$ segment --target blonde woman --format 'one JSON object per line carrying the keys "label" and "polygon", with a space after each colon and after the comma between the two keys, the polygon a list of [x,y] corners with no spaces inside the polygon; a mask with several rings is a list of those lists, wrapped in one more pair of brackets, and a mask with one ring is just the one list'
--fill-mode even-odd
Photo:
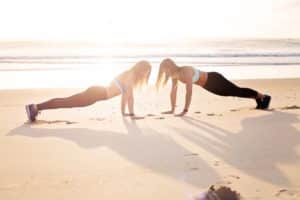
{"label": "blonde woman", "polygon": [[[51,109],[82,107],[91,105],[98,101],[107,100],[119,95],[122,95],[121,102],[121,111],[122,115],[126,116],[130,116],[134,119],[135,118],[134,107],[134,96],[133,92],[134,88],[147,84],[151,71],[151,66],[149,62],[145,61],[141,61],[136,63],[132,68],[120,74],[112,81],[110,85],[106,87],[100,86],[93,86],[80,93],[72,95],[73,96],[62,98],[55,98],[42,103],[34,104],[27,105],[25,106],[28,118],[31,122],[35,121],[37,116],[40,111]],[[125,113],[126,107],[128,107],[129,113]]]}
{"label": "blonde woman", "polygon": [[249,88],[242,88],[237,86],[233,83],[228,80],[221,74],[217,72],[207,72],[201,71],[190,66],[177,66],[173,60],[169,59],[164,59],[160,65],[159,73],[157,79],[156,85],[157,89],[166,84],[169,78],[173,79],[172,80],[172,87],[170,96],[171,104],[171,110],[162,113],[167,114],[173,114],[175,109],[176,102],[177,86],[178,81],[179,81],[185,84],[186,88],[185,105],[183,111],[176,116],[181,116],[185,115],[188,111],[191,102],[192,92],[192,85],[194,84],[198,85],[202,87],[208,91],[213,93],[217,95],[226,96],[232,96],[246,98],[250,98],[256,100],[257,105],[255,109],[267,109],[272,98],[268,95],[265,95],[254,90]]}

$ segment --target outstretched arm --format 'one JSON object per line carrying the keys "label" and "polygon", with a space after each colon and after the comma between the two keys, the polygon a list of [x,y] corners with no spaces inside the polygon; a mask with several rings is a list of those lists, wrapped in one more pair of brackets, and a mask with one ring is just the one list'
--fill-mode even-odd
{"label": "outstretched arm", "polygon": [[129,115],[134,116],[134,102],[133,91],[132,87],[128,87],[126,92],[128,97],[128,105]]}
{"label": "outstretched arm", "polygon": [[127,93],[123,93],[121,99],[121,111],[122,115],[126,115],[125,111],[126,113],[126,107],[128,102],[128,98]]}
{"label": "outstretched arm", "polygon": [[176,79],[172,79],[172,86],[170,95],[171,109],[170,111],[163,112],[163,114],[173,114],[175,110],[176,104],[177,90],[177,86],[178,80]]}
{"label": "outstretched arm", "polygon": [[127,95],[128,107],[129,112],[128,116],[132,117],[130,118],[134,120],[144,119],[144,117],[140,116],[136,116],[134,112],[134,101],[133,88],[127,88],[127,92],[126,90]]}
{"label": "outstretched arm", "polygon": [[[134,101],[133,92],[132,88],[128,87],[126,91],[126,92],[123,93],[121,99],[121,109],[122,115],[127,116],[134,116]],[[128,107],[129,114],[126,114],[126,107]]]}
{"label": "outstretched arm", "polygon": [[185,103],[184,110],[179,114],[176,116],[184,116],[188,111],[190,106],[192,94],[192,81],[188,81],[190,82],[186,83],[186,90]]}
{"label": "outstretched arm", "polygon": [[[126,92],[122,94],[121,105],[121,111],[123,116],[130,116],[132,120],[144,119],[144,117],[138,116],[137,117],[134,113],[134,103],[133,90],[131,88],[127,88],[127,90]],[[126,113],[126,106],[128,106],[129,113]]]}

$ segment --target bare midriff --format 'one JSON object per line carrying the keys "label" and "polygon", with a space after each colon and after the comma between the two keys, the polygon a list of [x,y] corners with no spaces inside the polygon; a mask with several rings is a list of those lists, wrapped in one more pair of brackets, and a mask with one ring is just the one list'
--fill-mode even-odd
{"label": "bare midriff", "polygon": [[199,81],[197,81],[194,83],[200,86],[204,86],[206,84],[207,80],[207,72],[205,72],[201,71],[200,76],[198,80]]}

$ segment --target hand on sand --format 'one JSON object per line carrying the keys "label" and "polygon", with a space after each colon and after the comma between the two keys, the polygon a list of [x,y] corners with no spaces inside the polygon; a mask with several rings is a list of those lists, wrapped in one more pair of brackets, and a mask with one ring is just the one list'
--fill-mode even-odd
{"label": "hand on sand", "polygon": [[131,119],[134,120],[140,120],[146,118],[142,116],[131,116]]}
{"label": "hand on sand", "polygon": [[177,114],[175,114],[176,117],[180,117],[184,116],[187,112],[188,111],[182,111],[181,113]]}
{"label": "hand on sand", "polygon": [[125,117],[131,116],[135,116],[134,115],[127,113],[125,113],[121,114]]}
{"label": "hand on sand", "polygon": [[173,114],[175,112],[171,110],[169,111],[165,111],[161,113],[163,114]]}
{"label": "hand on sand", "polygon": [[125,117],[129,117],[127,116],[131,117],[132,120],[138,120],[146,118],[142,116],[136,116],[135,114],[123,113],[122,115]]}

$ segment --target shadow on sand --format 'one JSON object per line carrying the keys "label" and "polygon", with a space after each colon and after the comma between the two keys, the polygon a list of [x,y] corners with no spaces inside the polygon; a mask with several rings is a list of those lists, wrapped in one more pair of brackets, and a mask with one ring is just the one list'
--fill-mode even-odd
{"label": "shadow on sand", "polygon": [[188,164],[189,158],[185,155],[193,155],[193,152],[176,143],[171,137],[160,133],[152,129],[140,129],[137,125],[135,121],[128,120],[124,118],[124,123],[128,132],[119,132],[94,130],[83,128],[70,128],[58,129],[38,128],[38,124],[36,125],[25,124],[15,129],[8,133],[9,136],[14,136],[18,135],[36,138],[47,138],[51,137],[60,139],[70,141],[85,149],[92,149],[104,146],[119,154],[119,155],[136,164],[144,167],[154,172],[177,180],[178,181],[193,185],[206,187],[218,178],[218,174],[204,161],[198,156],[193,157],[193,162],[197,164],[197,170],[191,168]]}
{"label": "shadow on sand", "polygon": [[190,141],[211,153],[219,157],[229,164],[252,176],[274,184],[283,185],[289,184],[288,180],[278,167],[278,164],[292,164],[299,161],[300,157],[297,154],[294,148],[300,144],[300,132],[292,125],[299,122],[298,115],[284,112],[275,111],[263,116],[244,119],[241,123],[242,130],[237,133],[233,133],[212,124],[207,123],[195,118],[187,117],[182,118],[186,123],[208,133],[209,137],[197,132],[176,129],[181,135]]}
{"label": "shadow on sand", "polygon": [[[177,128],[173,131],[195,144],[249,175],[274,184],[289,184],[288,180],[278,167],[277,164],[287,164],[299,161],[299,155],[297,155],[294,149],[300,142],[300,132],[292,125],[299,122],[298,115],[284,112],[275,111],[263,116],[244,119],[241,123],[242,129],[239,133],[233,133],[212,124],[207,123],[195,118],[187,117],[182,118],[189,126],[196,127],[198,131]],[[8,133],[9,136],[20,135],[35,138],[47,138],[52,137],[73,142],[82,148],[88,149],[92,149],[104,146],[109,148],[121,156],[134,163],[144,167],[154,172],[192,185],[206,187],[214,183],[221,178],[213,168],[212,163],[208,163],[201,158],[201,156],[192,152],[176,142],[173,138],[149,128],[140,129],[135,122],[124,118],[124,123],[128,132],[119,132],[95,130],[83,128],[71,128],[59,129],[37,128],[35,125],[25,124],[15,129]],[[196,163],[197,169],[191,169],[188,163],[190,158],[187,155],[193,156],[193,163]]]}

